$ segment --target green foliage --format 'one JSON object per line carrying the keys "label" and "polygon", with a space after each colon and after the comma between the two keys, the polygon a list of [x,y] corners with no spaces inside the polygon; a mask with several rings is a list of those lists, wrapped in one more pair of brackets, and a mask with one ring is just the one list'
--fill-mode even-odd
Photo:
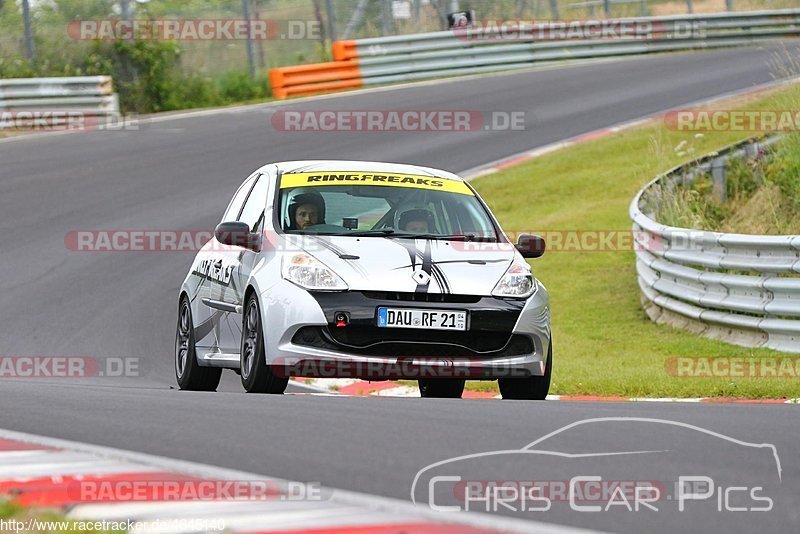
{"label": "green foliage", "polygon": [[224,101],[245,101],[263,98],[269,96],[269,87],[266,79],[261,79],[254,81],[247,72],[239,71],[233,71],[224,74],[219,80],[219,88],[221,96]]}
{"label": "green foliage", "polygon": [[657,186],[653,188],[650,207],[654,209],[656,219],[667,225],[716,231],[744,233],[773,233],[794,232],[800,219],[800,134],[790,134],[768,150],[763,150],[753,158],[743,159],[730,159],[726,164],[726,201],[721,203],[713,194],[713,182],[709,174],[701,174],[688,186]]}
{"label": "green foliage", "polygon": [[150,111],[162,111],[169,108],[168,103],[178,81],[176,70],[180,51],[173,43],[160,41],[94,41],[88,61],[100,73],[114,76],[115,87],[120,96],[121,106],[127,111],[145,112]]}
{"label": "green foliage", "polygon": [[651,207],[656,208],[656,219],[665,225],[687,228],[701,228],[709,230],[719,230],[721,224],[729,214],[727,206],[719,203],[712,197],[713,184],[710,175],[702,174],[697,177],[695,182],[691,188],[677,186],[673,187],[655,185],[651,190]]}
{"label": "green foliage", "polygon": [[736,200],[745,199],[753,195],[762,182],[761,173],[761,167],[763,160],[756,158],[746,160],[740,159],[732,159],[727,162],[726,176],[727,198]]}
{"label": "green foliage", "polygon": [[109,75],[113,77],[115,90],[120,95],[120,106],[124,112],[146,113],[190,108],[216,106],[231,103],[264,99],[270,96],[269,86],[265,78],[253,80],[247,71],[230,71],[212,78],[193,73],[184,74],[181,65],[181,48],[173,42],[145,40],[137,41],[97,41],[91,43],[89,50],[84,56],[74,62],[70,60],[44,59],[33,64],[22,58],[0,57],[0,78],[52,76]]}
{"label": "green foliage", "polygon": [[766,170],[766,179],[778,186],[781,192],[791,203],[794,210],[800,212],[800,134],[792,133],[784,137],[778,144],[775,150],[775,157]]}

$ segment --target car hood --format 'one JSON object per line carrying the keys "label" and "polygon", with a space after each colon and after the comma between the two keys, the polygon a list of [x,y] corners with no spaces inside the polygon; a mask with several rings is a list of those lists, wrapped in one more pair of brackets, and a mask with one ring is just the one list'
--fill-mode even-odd
{"label": "car hood", "polygon": [[336,236],[307,236],[302,236],[302,248],[324,263],[341,276],[352,290],[373,291],[447,293],[489,296],[515,257],[513,245],[506,243],[487,243],[420,239]]}

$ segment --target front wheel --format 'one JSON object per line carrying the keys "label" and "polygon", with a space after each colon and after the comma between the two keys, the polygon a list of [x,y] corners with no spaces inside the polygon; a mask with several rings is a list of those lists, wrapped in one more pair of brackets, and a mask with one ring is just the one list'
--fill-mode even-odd
{"label": "front wheel", "polygon": [[545,400],[549,391],[552,369],[552,340],[548,348],[548,356],[546,362],[546,369],[543,376],[534,376],[523,378],[502,378],[498,380],[499,388],[503,399],[522,400]]}
{"label": "front wheel", "polygon": [[248,299],[243,318],[240,369],[241,381],[243,386],[248,393],[260,393],[283,394],[287,386],[289,378],[276,376],[271,366],[267,365],[264,345],[263,328],[259,304],[257,296],[253,293]]}
{"label": "front wheel", "polygon": [[465,385],[465,380],[461,379],[422,379],[418,380],[421,397],[438,398],[461,398]]}
{"label": "front wheel", "polygon": [[178,384],[181,390],[204,391],[216,391],[221,378],[222,369],[213,367],[202,367],[197,362],[193,321],[189,299],[185,295],[180,299],[175,348],[175,371]]}

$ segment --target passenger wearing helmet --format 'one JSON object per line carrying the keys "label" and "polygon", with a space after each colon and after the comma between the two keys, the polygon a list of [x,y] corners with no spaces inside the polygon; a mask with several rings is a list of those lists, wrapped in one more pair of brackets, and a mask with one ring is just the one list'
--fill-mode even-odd
{"label": "passenger wearing helmet", "polygon": [[322,195],[316,192],[309,192],[295,195],[290,202],[288,207],[289,221],[288,230],[304,230],[312,226],[320,224],[324,224],[325,214],[325,203]]}
{"label": "passenger wearing helmet", "polygon": [[420,233],[422,234],[435,232],[435,222],[432,214],[427,208],[414,206],[402,210],[398,210],[396,227],[402,230],[413,233]]}

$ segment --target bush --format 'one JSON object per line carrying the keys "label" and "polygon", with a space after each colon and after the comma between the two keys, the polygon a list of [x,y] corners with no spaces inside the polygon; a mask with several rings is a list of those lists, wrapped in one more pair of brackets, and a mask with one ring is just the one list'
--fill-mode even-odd
{"label": "bush", "polygon": [[220,80],[219,85],[220,92],[223,100],[230,102],[239,102],[262,98],[269,96],[269,87],[266,79],[253,80],[250,76],[248,72],[238,71],[227,72]]}
{"label": "bush", "polygon": [[172,42],[144,40],[136,41],[98,41],[89,44],[87,53],[77,60],[59,57],[43,58],[32,65],[22,57],[0,57],[0,78],[97,75],[109,75],[113,77],[115,90],[119,95],[121,111],[126,112],[146,113],[200,107],[207,107],[266,98],[271,94],[265,77],[253,80],[246,71],[230,71],[216,79],[205,77],[192,73],[184,75],[181,65],[181,48]]}

